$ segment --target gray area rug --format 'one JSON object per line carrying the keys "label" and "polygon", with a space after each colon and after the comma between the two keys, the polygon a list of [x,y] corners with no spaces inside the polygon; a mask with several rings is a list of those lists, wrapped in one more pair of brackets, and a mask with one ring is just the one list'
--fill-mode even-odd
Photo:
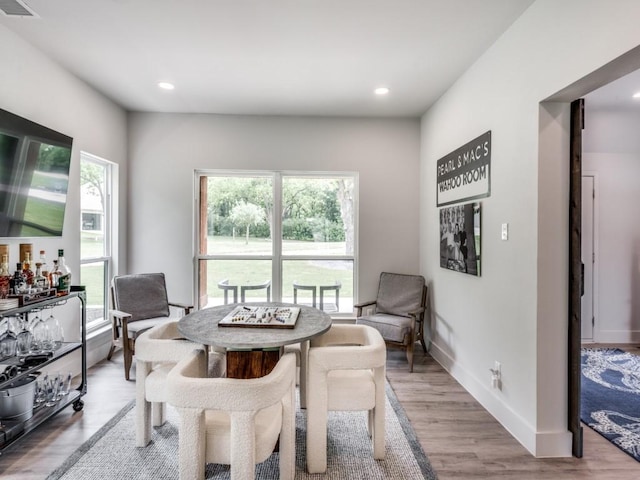
{"label": "gray area rug", "polygon": [[[298,410],[296,417],[296,479],[388,479],[418,479],[437,480],[436,475],[419,443],[407,418],[391,387],[387,383],[386,428],[386,458],[380,461],[373,460],[371,446],[366,427],[366,414],[362,412],[329,412],[327,471],[324,475],[306,473],[306,455],[305,442],[306,412]],[[178,414],[172,407],[167,408],[167,423],[161,427],[155,428],[150,445],[145,448],[136,448],[134,428],[135,402],[131,402],[53,472],[48,476],[46,480],[127,479],[175,479],[179,478],[178,465]],[[256,478],[273,480],[278,478],[278,454],[274,453],[268,460],[256,466]],[[207,479],[230,479],[228,465],[208,464],[205,473]]]}

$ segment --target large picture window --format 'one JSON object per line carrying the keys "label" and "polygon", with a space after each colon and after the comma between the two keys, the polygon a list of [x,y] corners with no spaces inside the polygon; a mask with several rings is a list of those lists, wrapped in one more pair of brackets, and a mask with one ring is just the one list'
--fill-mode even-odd
{"label": "large picture window", "polygon": [[236,172],[198,171],[196,177],[198,191],[197,262],[198,307],[203,308],[235,302],[276,301],[314,306],[332,314],[352,314],[353,308],[357,251],[357,175],[341,173],[308,174],[281,172]]}
{"label": "large picture window", "polygon": [[81,152],[81,242],[80,281],[86,287],[87,297],[87,326],[89,331],[100,327],[108,323],[108,293],[112,264],[112,228],[114,224],[113,220],[113,188],[117,165],[84,152]]}

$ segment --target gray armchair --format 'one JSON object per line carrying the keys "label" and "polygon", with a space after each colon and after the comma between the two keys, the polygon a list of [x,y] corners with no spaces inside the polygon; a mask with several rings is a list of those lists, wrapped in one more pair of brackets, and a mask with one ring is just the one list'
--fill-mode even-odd
{"label": "gray armchair", "polygon": [[135,342],[139,335],[155,326],[172,320],[170,307],[176,307],[183,311],[185,315],[189,313],[193,307],[191,305],[169,302],[166,289],[165,277],[162,272],[116,276],[112,279],[111,294],[112,308],[109,313],[112,319],[113,340],[107,359],[111,358],[116,347],[123,347],[125,378],[129,380],[132,361],[135,351]]}
{"label": "gray armchair", "polygon": [[405,350],[409,366],[409,371],[413,372],[414,343],[419,340],[426,354],[426,346],[423,334],[424,315],[427,292],[424,277],[417,275],[410,275],[382,272],[380,278],[378,292],[376,300],[355,304],[357,319],[356,323],[371,326],[380,332],[388,346],[401,348]]}

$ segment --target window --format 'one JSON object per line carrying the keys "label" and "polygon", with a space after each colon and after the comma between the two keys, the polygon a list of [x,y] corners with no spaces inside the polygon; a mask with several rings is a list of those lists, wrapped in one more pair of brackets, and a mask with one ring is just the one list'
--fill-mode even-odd
{"label": "window", "polygon": [[117,173],[117,165],[81,151],[81,245],[80,278],[81,283],[86,286],[87,300],[87,327],[89,332],[108,323],[108,292],[112,266],[112,230],[114,223],[112,215],[115,210],[113,206],[113,186],[117,184],[114,180]]}
{"label": "window", "polygon": [[200,171],[195,174],[199,193],[197,207],[197,264],[198,306],[202,308],[229,303],[271,300],[315,306],[333,315],[353,312],[357,235],[357,174],[333,173],[314,174],[278,172],[253,172],[249,173]]}

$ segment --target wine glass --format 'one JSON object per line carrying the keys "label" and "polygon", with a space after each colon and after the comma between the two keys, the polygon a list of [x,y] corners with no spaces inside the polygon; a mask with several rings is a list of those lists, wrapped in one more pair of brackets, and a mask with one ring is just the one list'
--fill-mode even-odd
{"label": "wine glass", "polygon": [[11,329],[10,323],[8,318],[3,318],[0,322],[0,359],[14,356],[16,352],[16,347],[17,339],[15,333]]}
{"label": "wine glass", "polygon": [[30,351],[33,353],[39,353],[43,351],[43,342],[47,336],[47,329],[46,325],[39,315],[40,314],[36,313],[34,318],[31,320],[29,329],[31,330],[32,335],[32,339]]}
{"label": "wine glass", "polygon": [[61,347],[63,341],[64,341],[62,328],[57,318],[53,314],[53,309],[51,309],[49,316],[45,322],[48,328],[50,336],[50,345],[46,344],[47,350],[56,350]]}
{"label": "wine glass", "polygon": [[19,333],[17,335],[17,347],[16,351],[17,355],[22,357],[28,355],[31,350],[33,341],[33,337],[32,333],[28,327],[28,322],[20,317],[20,323],[21,325]]}

